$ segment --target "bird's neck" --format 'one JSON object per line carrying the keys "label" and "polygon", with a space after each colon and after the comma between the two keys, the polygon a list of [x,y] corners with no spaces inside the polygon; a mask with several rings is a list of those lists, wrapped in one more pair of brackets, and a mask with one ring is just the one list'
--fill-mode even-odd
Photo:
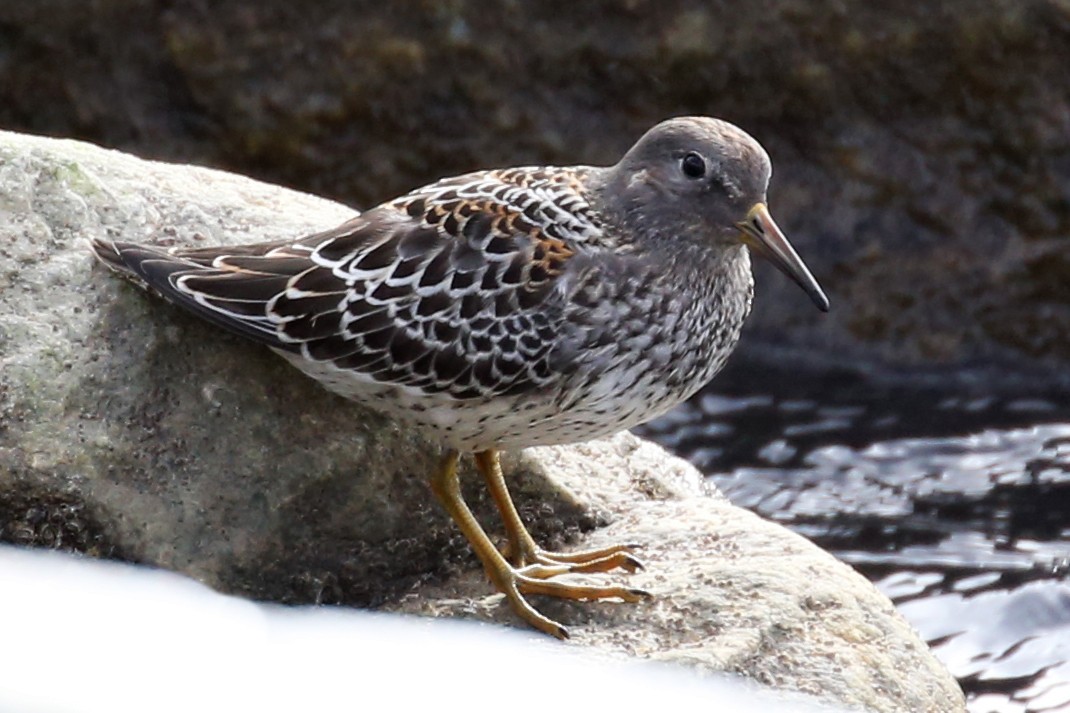
{"label": "bird's neck", "polygon": [[628,243],[614,245],[615,252],[633,255],[652,265],[659,265],[676,279],[687,281],[692,288],[711,282],[725,285],[727,289],[741,290],[753,283],[749,250],[739,241],[700,234],[641,235],[632,230]]}
{"label": "bird's neck", "polygon": [[753,279],[749,252],[743,244],[727,245],[697,245],[681,241],[670,254],[656,257],[671,264],[670,272],[679,280],[687,285],[692,294],[703,295],[705,299],[723,303],[727,300],[746,301],[745,312],[749,310],[753,289]]}

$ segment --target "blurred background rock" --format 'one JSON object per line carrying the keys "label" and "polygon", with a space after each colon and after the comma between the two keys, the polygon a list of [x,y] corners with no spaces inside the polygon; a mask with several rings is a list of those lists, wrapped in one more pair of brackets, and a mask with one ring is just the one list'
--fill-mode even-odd
{"label": "blurred background rock", "polygon": [[761,266],[757,304],[738,360],[780,359],[768,345],[791,347],[795,358],[867,368],[997,366],[987,378],[1066,383],[1070,349],[1070,6],[1065,0],[1018,0],[870,3],[863,0],[722,2],[623,0],[591,2],[423,2],[136,0],[39,0],[0,5],[0,128],[79,138],[153,158],[215,166],[366,207],[442,175],[513,163],[610,163],[647,127],[669,115],[705,113],[736,121],[763,142],[774,158],[773,212],[831,295],[832,314],[819,315],[793,285]]}

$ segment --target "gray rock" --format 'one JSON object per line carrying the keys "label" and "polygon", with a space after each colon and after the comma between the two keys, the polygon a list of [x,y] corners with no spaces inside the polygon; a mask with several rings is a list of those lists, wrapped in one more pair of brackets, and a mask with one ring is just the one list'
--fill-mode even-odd
{"label": "gray rock", "polygon": [[[461,537],[435,504],[426,482],[439,450],[374,413],[328,393],[267,351],[233,338],[120,281],[95,263],[83,244],[90,237],[207,244],[271,239],[332,226],[353,213],[327,201],[210,170],[152,163],[79,143],[0,133],[0,536],[6,541],[86,552],[174,569],[225,592],[288,603],[334,603],[517,623],[485,581]],[[774,686],[880,711],[958,711],[965,706],[959,688],[889,603],[858,575],[803,539],[735,507],[707,489],[693,467],[628,434],[579,446],[533,449],[505,459],[517,503],[538,539],[553,546],[620,541],[640,542],[649,568],[628,581],[656,592],[656,600],[642,604],[543,602],[544,611],[572,626],[575,643],[612,655],[680,661],[702,669],[734,672]],[[470,499],[479,518],[493,523],[494,510],[469,472]]]}

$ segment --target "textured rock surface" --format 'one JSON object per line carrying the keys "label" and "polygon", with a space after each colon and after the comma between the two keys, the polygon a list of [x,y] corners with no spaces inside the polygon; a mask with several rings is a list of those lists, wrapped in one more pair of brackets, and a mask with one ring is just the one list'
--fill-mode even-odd
{"label": "textured rock surface", "polygon": [[[339,205],[222,173],[150,163],[79,143],[0,134],[0,535],[3,540],[76,550],[158,565],[193,576],[223,591],[284,602],[334,602],[516,622],[486,584],[461,538],[434,503],[426,481],[438,450],[370,412],[324,391],[267,351],[234,339],[127,285],[93,262],[83,241],[94,236],[191,243],[267,239],[333,225],[351,213]],[[956,685],[885,599],[856,574],[802,539],[706,493],[695,469],[628,434],[579,447],[536,449],[505,459],[519,506],[542,541],[560,546],[597,524],[613,524],[584,539],[584,545],[619,540],[643,542],[650,569],[631,578],[659,596],[644,605],[545,603],[546,612],[571,624],[577,642],[610,653],[683,661],[708,669],[733,671],[773,685],[879,710],[959,711],[964,703]],[[470,497],[480,518],[493,523],[493,510],[477,486]]]}
{"label": "textured rock surface", "polygon": [[[440,175],[507,163],[610,162],[646,128],[667,115],[697,113],[725,116],[751,131],[770,149],[776,168],[771,202],[780,222],[829,291],[834,310],[820,316],[789,281],[764,268],[745,353],[761,358],[758,339],[805,347],[823,358],[883,360],[899,367],[1002,361],[1039,377],[1037,360],[1054,368],[1070,362],[1070,94],[1070,12],[1064,0],[866,2],[632,0],[584,2],[317,3],[309,8],[286,0],[213,4],[198,0],[100,0],[92,3],[42,0],[0,6],[0,126],[90,139],[146,155],[217,165],[365,206]],[[1045,373],[1053,380],[1069,372],[1057,368]]]}

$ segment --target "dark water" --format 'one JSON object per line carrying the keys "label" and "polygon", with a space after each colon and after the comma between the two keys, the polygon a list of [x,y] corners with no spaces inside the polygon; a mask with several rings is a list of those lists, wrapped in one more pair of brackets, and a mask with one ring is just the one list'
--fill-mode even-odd
{"label": "dark water", "polygon": [[972,382],[935,375],[908,383],[851,372],[789,373],[747,365],[734,367],[686,406],[641,431],[697,464],[733,502],[801,532],[862,572],[892,599],[964,686],[972,713],[1070,710],[1070,406],[1066,395],[1027,387],[987,390],[983,379]]}

